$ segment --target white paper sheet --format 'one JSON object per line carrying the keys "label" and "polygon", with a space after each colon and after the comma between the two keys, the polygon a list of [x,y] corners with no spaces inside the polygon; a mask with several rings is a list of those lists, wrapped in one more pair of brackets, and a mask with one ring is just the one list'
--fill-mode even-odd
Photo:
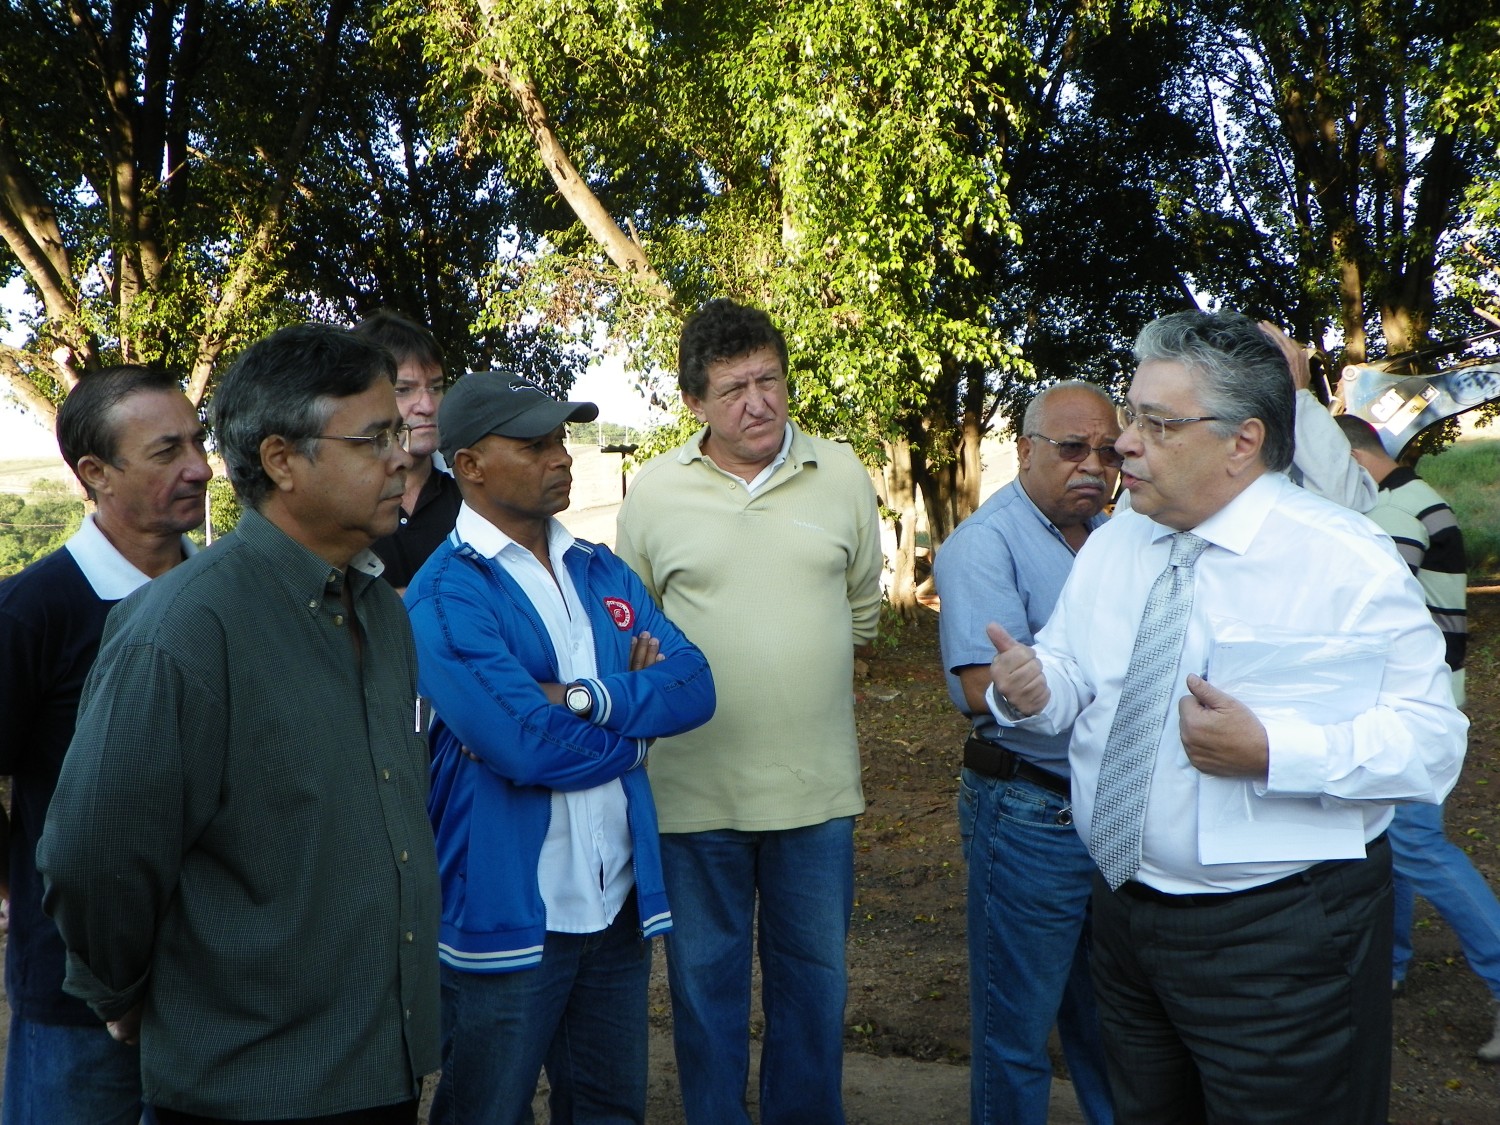
{"label": "white paper sheet", "polygon": [[[1251,709],[1260,720],[1293,719],[1324,725],[1348,721],[1377,704],[1390,639],[1382,634],[1310,634],[1256,627],[1240,621],[1216,619],[1211,623],[1215,637],[1206,678]],[[1330,797],[1278,797],[1261,795],[1254,779],[1200,775],[1198,799],[1199,859],[1203,864],[1364,858],[1365,853],[1362,805]]]}

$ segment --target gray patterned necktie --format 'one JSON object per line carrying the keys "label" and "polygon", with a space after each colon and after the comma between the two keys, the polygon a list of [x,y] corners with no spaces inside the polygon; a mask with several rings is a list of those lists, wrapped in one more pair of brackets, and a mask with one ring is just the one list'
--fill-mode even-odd
{"label": "gray patterned necktie", "polygon": [[1175,686],[1175,675],[1193,597],[1193,567],[1208,542],[1188,532],[1174,534],[1168,568],[1156,579],[1147,600],[1101,763],[1088,848],[1110,888],[1117,889],[1139,869],[1145,811],[1159,741]]}

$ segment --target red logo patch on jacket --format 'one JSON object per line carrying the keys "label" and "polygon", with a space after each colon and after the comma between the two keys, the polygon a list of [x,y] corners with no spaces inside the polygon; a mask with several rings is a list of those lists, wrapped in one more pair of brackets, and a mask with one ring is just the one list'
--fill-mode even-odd
{"label": "red logo patch on jacket", "polygon": [[628,631],[633,625],[635,618],[635,612],[629,603],[619,598],[609,597],[603,600],[604,605],[610,614],[617,627],[622,631]]}

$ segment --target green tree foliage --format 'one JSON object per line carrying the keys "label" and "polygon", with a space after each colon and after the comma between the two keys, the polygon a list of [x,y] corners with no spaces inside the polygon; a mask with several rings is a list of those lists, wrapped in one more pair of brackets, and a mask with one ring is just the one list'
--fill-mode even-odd
{"label": "green tree foliage", "polygon": [[1397,352],[1462,319],[1454,296],[1483,285],[1495,225],[1473,226],[1496,198],[1465,187],[1494,180],[1493,149],[1471,125],[1495,99],[1494,0],[1472,5],[1321,0],[1294,6],[1229,1],[1185,8],[1148,1],[1012,5],[988,0],[690,5],[638,0],[549,4],[534,0],[405,0],[396,26],[421,29],[440,77],[427,103],[458,132],[519,168],[529,142],[540,187],[550,180],[579,222],[553,231],[516,295],[522,308],[594,309],[635,343],[638,364],[667,363],[679,311],[721,292],[761,303],[789,330],[800,418],[814,428],[849,436],[871,460],[885,460],[889,502],[908,523],[920,492],[936,539],[977,500],[977,439],[1000,408],[1012,413],[1041,380],[1081,375],[1116,384],[1128,370],[1127,343],[1145,319],[1206,299],[1274,318],[1362,359],[1372,328]]}
{"label": "green tree foliage", "polygon": [[0,494],[0,577],[12,576],[31,563],[59,548],[79,528],[84,512],[84,503],[72,495],[63,484],[41,480],[33,487],[29,501],[15,494]]}
{"label": "green tree foliage", "polygon": [[51,350],[67,347],[58,376],[106,357],[158,358],[191,374],[198,399],[221,352],[291,316],[349,319],[382,302],[432,323],[457,367],[502,364],[564,388],[605,322],[639,379],[670,367],[682,312],[720,293],[765,306],[789,334],[798,418],[814,430],[847,437],[877,469],[900,530],[897,600],[910,607],[918,506],[937,542],[978,501],[979,437],[1045,381],[1081,375],[1117,387],[1129,372],[1128,341],[1149,317],[1205,299],[1276,319],[1348,361],[1474,330],[1473,308],[1497,305],[1496,91],[1500,82],[1500,0],[1314,0],[1296,5],[1244,1],[1076,0],[1029,6],[1000,0],[736,0],[707,5],[664,0],[305,0],[277,3],[21,1],[0,14],[0,67],[36,80],[0,90],[0,272],[23,274],[45,310],[32,346],[8,361],[12,381],[47,403],[59,396]]}
{"label": "green tree foliage", "polygon": [[277,325],[308,318],[348,321],[382,303],[432,324],[457,369],[500,362],[564,383],[582,362],[578,348],[535,325],[480,332],[473,322],[504,242],[525,251],[538,224],[524,211],[548,204],[505,187],[500,167],[472,165],[454,146],[437,143],[417,118],[414,105],[423,80],[418,45],[371,43],[367,25],[380,6],[371,0],[313,0],[246,4],[231,0],[157,0],[109,2],[20,0],[0,10],[0,262],[0,283],[20,276],[40,309],[26,347],[0,350],[0,370],[27,406],[46,417],[82,370],[109,362],[153,362],[182,373],[190,398],[203,401],[222,358]]}
{"label": "green tree foliage", "polygon": [[1346,363],[1411,351],[1437,336],[1465,336],[1484,324],[1472,313],[1475,304],[1494,306],[1499,229],[1483,208],[1500,174],[1493,117],[1500,78],[1500,5],[1491,0],[1470,3],[1314,0],[1296,5],[1229,2],[1198,5],[1194,22],[1195,56],[1204,90],[1197,103],[1213,113],[1226,197],[1260,239],[1255,258],[1246,262],[1246,283],[1306,336],[1325,337]]}
{"label": "green tree foliage", "polygon": [[586,349],[555,325],[524,317],[478,324],[475,314],[489,301],[502,301],[515,263],[533,257],[558,201],[530,187],[506,183],[505,166],[490,159],[474,159],[457,141],[437,139],[420,111],[419,99],[433,77],[423,60],[420,42],[409,37],[374,40],[361,31],[351,48],[346,78],[331,89],[324,118],[334,140],[311,153],[306,179],[319,187],[289,214],[288,243],[318,248],[316,253],[294,255],[289,261],[294,288],[316,296],[314,309],[327,320],[350,322],[384,304],[431,326],[454,374],[499,366],[565,391],[587,360]]}
{"label": "green tree foliage", "polygon": [[217,475],[208,482],[207,495],[208,526],[213,537],[217,538],[227,534],[235,528],[242,514],[241,505],[227,476]]}
{"label": "green tree foliage", "polygon": [[[1002,31],[1012,11],[990,0],[901,3],[739,3],[726,5],[486,3],[397,4],[400,30],[419,28],[442,78],[429,104],[466,137],[516,166],[528,141],[543,156],[538,173],[551,179],[580,223],[547,235],[555,252],[530,268],[526,306],[592,310],[633,341],[637,365],[669,364],[679,314],[711,295],[728,294],[766,306],[790,338],[797,415],[813,429],[847,436],[872,461],[897,453],[893,503],[914,526],[913,450],[920,465],[930,449],[953,462],[953,411],[929,406],[1020,367],[1018,350],[998,321],[980,258],[1015,235],[1004,188],[1003,141],[1019,111],[1010,94],[1035,66],[1024,43]],[[969,488],[977,489],[979,413],[968,396]],[[953,523],[951,497],[945,497],[943,526]]]}
{"label": "green tree foliage", "polygon": [[0,264],[4,276],[22,275],[43,309],[32,347],[10,358],[6,373],[26,401],[44,413],[83,370],[107,361],[156,362],[184,372],[194,401],[203,398],[213,367],[224,349],[302,311],[285,290],[284,218],[298,186],[327,89],[334,79],[352,5],[349,0],[319,4],[135,3],[23,0],[0,13],[0,71],[27,81],[7,81],[0,98],[0,229],[10,253]]}

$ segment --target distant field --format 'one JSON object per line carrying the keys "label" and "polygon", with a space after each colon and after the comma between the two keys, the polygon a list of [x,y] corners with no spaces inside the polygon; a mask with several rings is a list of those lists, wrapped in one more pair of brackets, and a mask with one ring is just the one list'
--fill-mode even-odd
{"label": "distant field", "polygon": [[70,471],[59,457],[26,459],[0,460],[0,492],[26,495],[37,481],[47,480],[65,484],[71,488],[76,485]]}
{"label": "distant field", "polygon": [[1417,464],[1417,473],[1443,496],[1453,509],[1463,532],[1472,581],[1500,575],[1500,439],[1475,439],[1458,442],[1440,454],[1423,456]]}

